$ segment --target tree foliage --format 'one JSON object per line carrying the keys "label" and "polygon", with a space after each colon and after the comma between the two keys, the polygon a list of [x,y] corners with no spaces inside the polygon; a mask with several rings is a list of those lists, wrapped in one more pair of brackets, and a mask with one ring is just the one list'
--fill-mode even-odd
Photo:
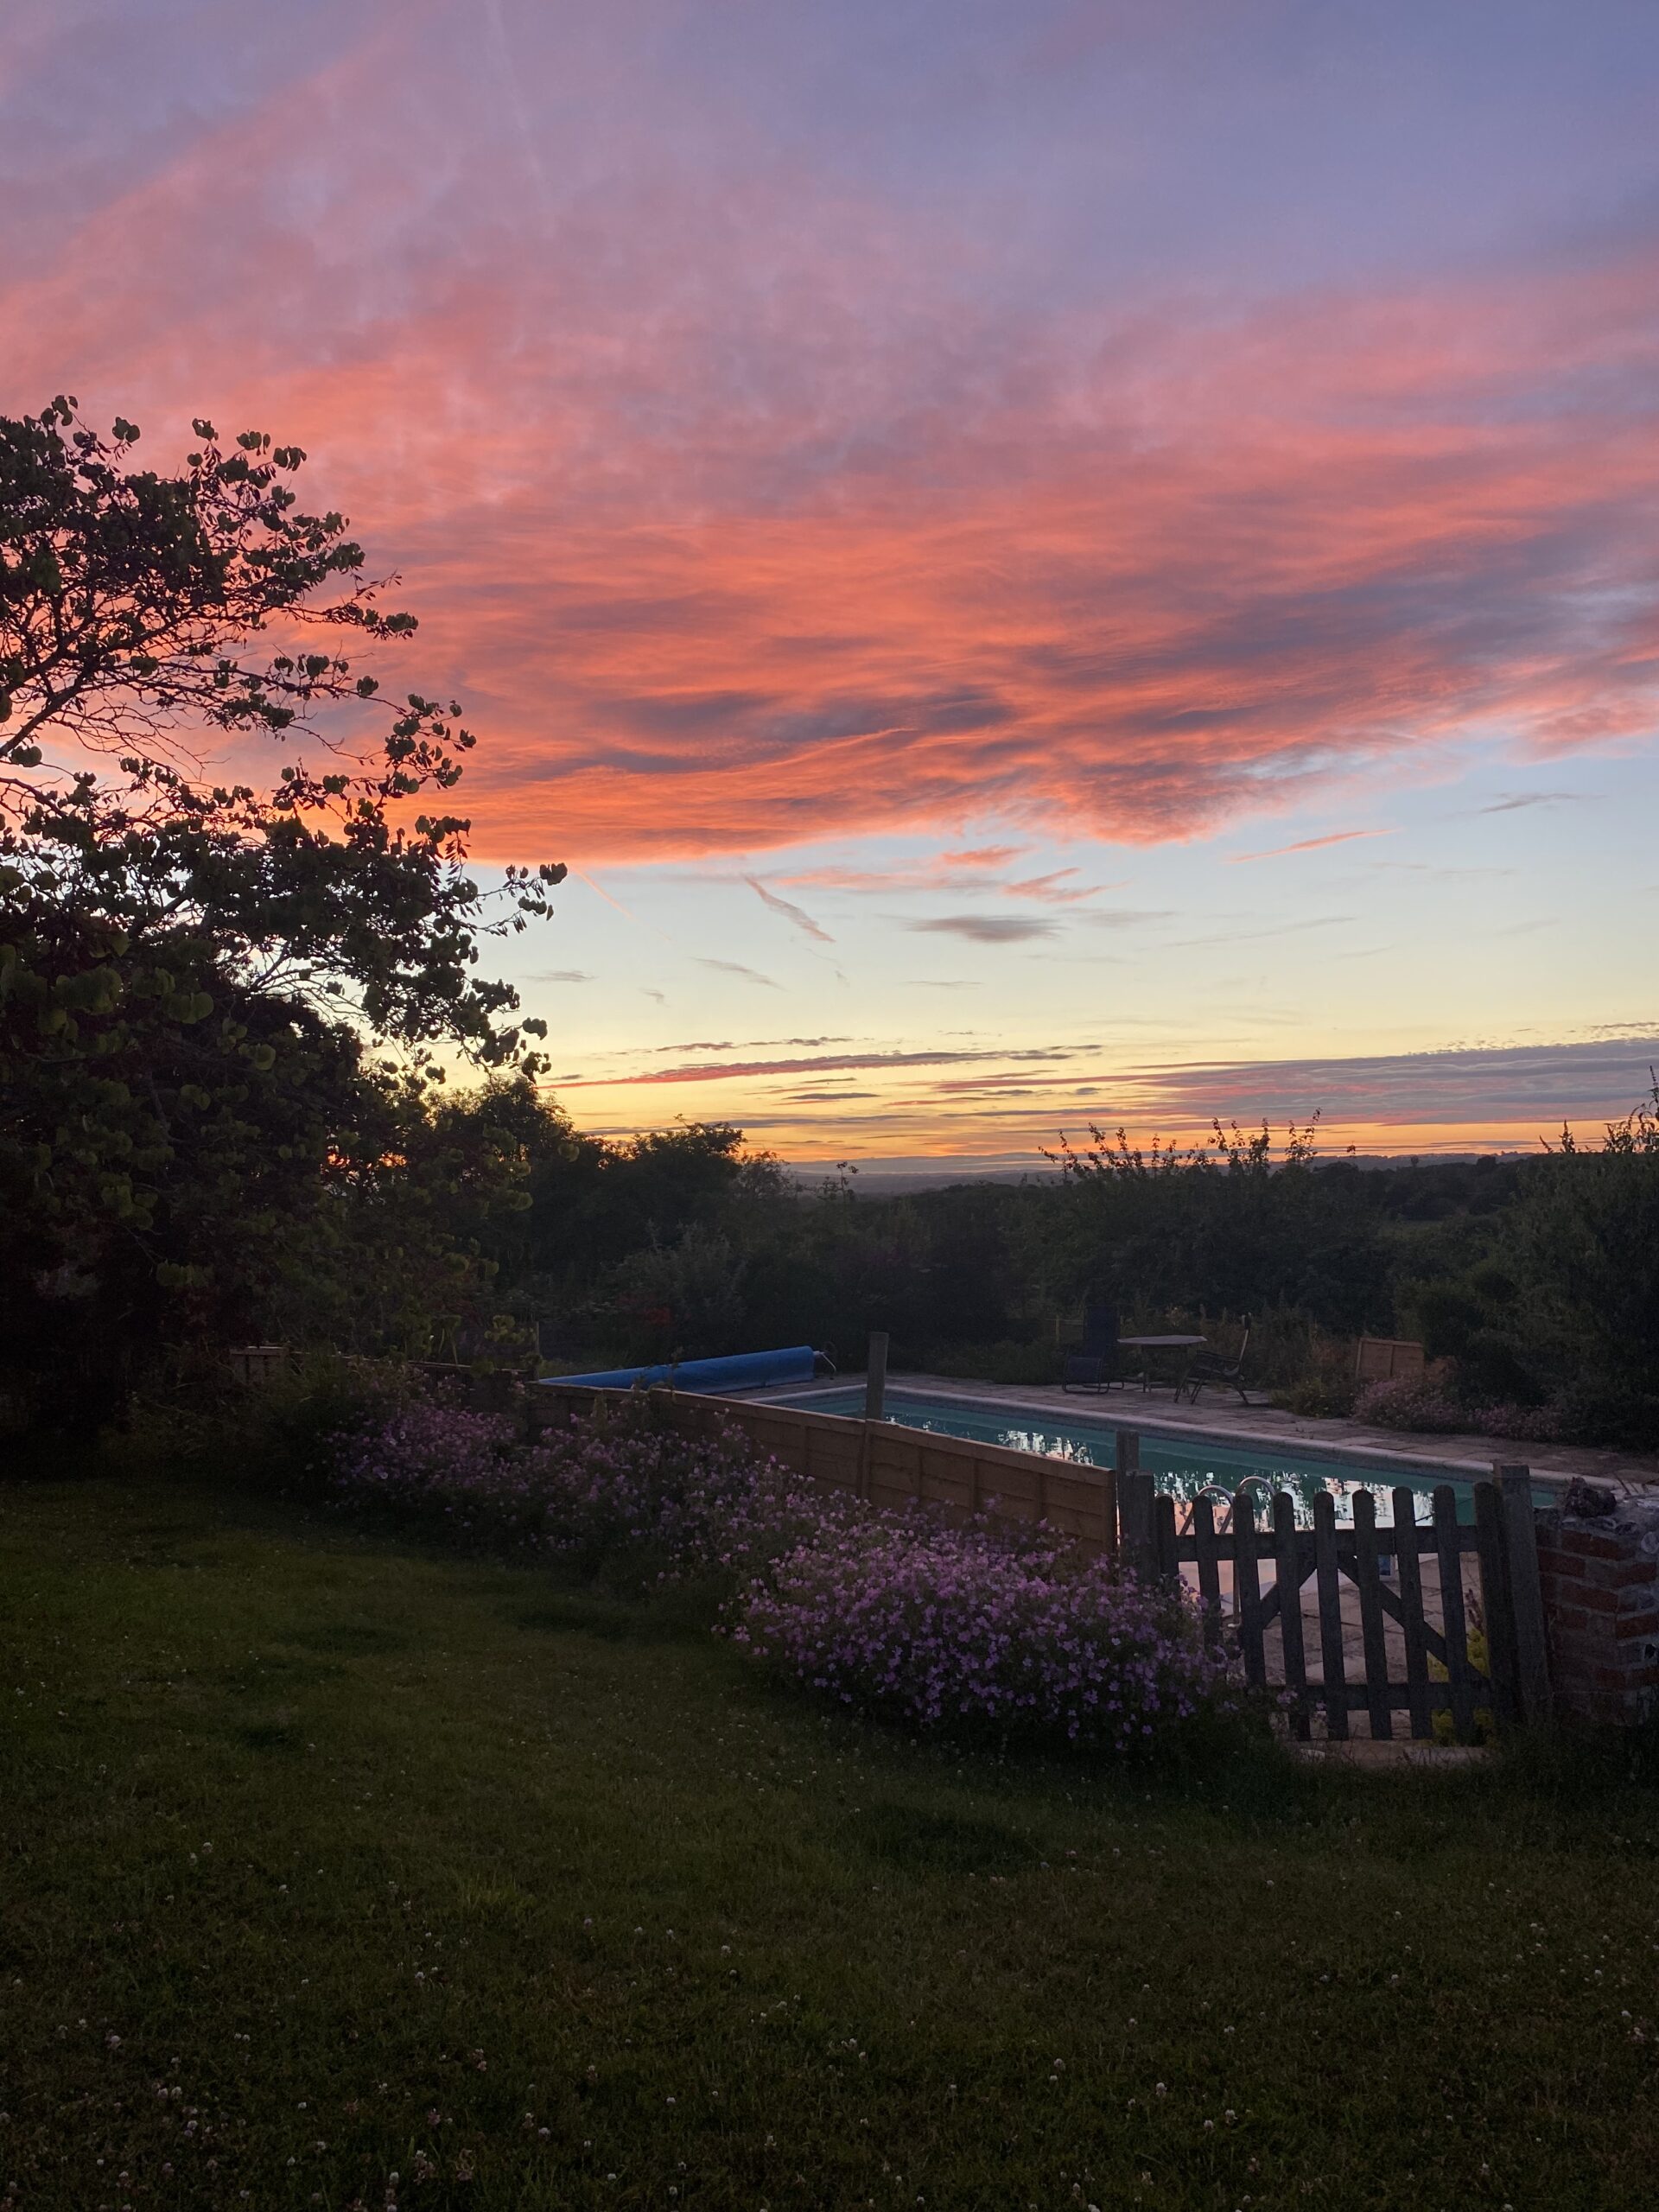
{"label": "tree foliage", "polygon": [[1278,1151],[1267,1124],[1251,1134],[1216,1121],[1210,1141],[1185,1149],[1157,1141],[1145,1150],[1091,1126],[1087,1147],[1073,1147],[1065,1138],[1051,1158],[1060,1166],[1068,1201],[1058,1224],[1074,1274],[1103,1290],[1122,1306],[1148,1301],[1239,1313],[1280,1306],[1302,1308],[1329,1326],[1356,1331],[1385,1323],[1391,1302],[1375,1222],[1359,1198],[1357,1170],[1318,1160],[1316,1119],[1304,1126],[1290,1125]]}
{"label": "tree foliage", "polygon": [[[136,426],[119,419],[106,441],[60,397],[34,416],[0,419],[0,1169],[5,1358],[98,1410],[117,1402],[133,1369],[163,1341],[212,1340],[248,1327],[296,1240],[327,1220],[342,1163],[370,1159],[410,1118],[400,1085],[433,1077],[441,1043],[489,1068],[537,1073],[538,1022],[518,1020],[513,990],[476,972],[483,943],[544,916],[563,868],[507,868],[499,893],[486,895],[467,868],[467,819],[447,810],[474,739],[455,706],[412,692],[395,700],[341,648],[406,639],[415,619],[387,609],[341,514],[305,511],[292,484],[306,457],[253,431],[224,447],[206,421],[181,474],[135,467]],[[377,1042],[402,1049],[406,1073],[397,1079],[365,1058]],[[284,755],[274,776],[257,765],[272,744]],[[247,773],[224,772],[226,747]]]}

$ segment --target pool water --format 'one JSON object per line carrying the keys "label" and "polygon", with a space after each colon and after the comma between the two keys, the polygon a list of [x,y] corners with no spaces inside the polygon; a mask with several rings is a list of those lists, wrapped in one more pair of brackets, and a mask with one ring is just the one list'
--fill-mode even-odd
{"label": "pool water", "polygon": [[[1473,1522],[1473,1479],[1449,1470],[1443,1474],[1369,1467],[1357,1464],[1192,1435],[1166,1436],[1141,1427],[1128,1404],[1119,1419],[1061,1416],[987,1402],[957,1402],[890,1390],[885,1401],[885,1419],[892,1423],[1090,1465],[1112,1465],[1116,1427],[1132,1428],[1139,1436],[1141,1471],[1153,1474],[1158,1491],[1188,1501],[1210,1484],[1230,1493],[1248,1477],[1258,1477],[1295,1499],[1299,1525],[1312,1526],[1313,1498],[1323,1491],[1334,1497],[1338,1522],[1351,1522],[1353,1497],[1363,1489],[1372,1493],[1381,1521],[1393,1520],[1392,1492],[1397,1486],[1412,1491],[1418,1521],[1430,1519],[1432,1491],[1443,1480],[1456,1492],[1459,1521]],[[856,1417],[863,1412],[864,1389],[857,1385],[842,1390],[775,1399],[806,1409]],[[1534,1491],[1538,1503],[1553,1503],[1550,1492]],[[1258,1515],[1266,1501],[1257,1490]]]}

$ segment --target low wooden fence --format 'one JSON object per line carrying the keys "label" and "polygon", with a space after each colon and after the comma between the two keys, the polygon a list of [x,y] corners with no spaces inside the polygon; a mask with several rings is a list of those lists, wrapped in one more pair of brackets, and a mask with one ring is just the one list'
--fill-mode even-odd
{"label": "low wooden fence", "polygon": [[[983,1513],[1030,1524],[1043,1522],[1074,1539],[1089,1555],[1116,1556],[1119,1541],[1116,1480],[1113,1469],[1068,1464],[1051,1458],[888,1423],[824,1414],[797,1408],[663,1392],[652,1394],[663,1418],[690,1434],[734,1426],[756,1446],[807,1478],[848,1491],[880,1508],[925,1502],[962,1521]],[[554,1382],[531,1387],[532,1415],[538,1424],[590,1417],[595,1402],[618,1394]]]}
{"label": "low wooden fence", "polygon": [[[1174,1501],[1140,1470],[1138,1433],[1116,1432],[1114,1467],[1095,1467],[892,1424],[753,1402],[711,1399],[664,1391],[650,1394],[658,1417],[689,1435],[735,1427],[757,1447],[804,1477],[886,1508],[925,1502],[961,1522],[979,1514],[1049,1526],[1073,1538],[1087,1556],[1123,1557],[1143,1572],[1191,1575],[1211,1633],[1236,1635],[1248,1680],[1282,1697],[1294,1734],[1345,1739],[1358,1713],[1375,1738],[1390,1738],[1400,1714],[1413,1738],[1433,1737],[1440,1715],[1459,1743],[1546,1714],[1550,1691],[1530,1477],[1525,1467],[1500,1467],[1473,1488],[1474,1521],[1459,1522],[1457,1491],[1444,1484],[1432,1492],[1430,1520],[1415,1519],[1418,1494],[1404,1485],[1392,1491],[1393,1522],[1378,1523],[1370,1491],[1354,1491],[1351,1524],[1338,1524],[1332,1492],[1314,1495],[1312,1528],[1298,1527],[1294,1497],[1275,1491],[1260,1525],[1251,1484],[1224,1502],[1227,1526],[1217,1528],[1214,1497],[1200,1495],[1180,1525]],[[589,1418],[618,1393],[550,1382],[530,1391],[532,1430]],[[1315,1617],[1305,1618],[1303,1590],[1314,1583]],[[1478,1591],[1465,1589],[1465,1565],[1474,1567]]]}

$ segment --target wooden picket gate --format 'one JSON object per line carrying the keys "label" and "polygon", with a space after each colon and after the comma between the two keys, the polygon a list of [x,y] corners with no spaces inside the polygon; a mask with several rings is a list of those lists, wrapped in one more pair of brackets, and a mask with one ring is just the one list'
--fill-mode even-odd
{"label": "wooden picket gate", "polygon": [[[1550,1694],[1529,1471],[1497,1466],[1493,1479],[1474,1484],[1474,1522],[1459,1523],[1453,1486],[1436,1486],[1428,1522],[1415,1520],[1416,1493],[1403,1485],[1392,1491],[1393,1522],[1378,1523],[1370,1491],[1354,1491],[1352,1526],[1338,1526],[1332,1493],[1314,1495],[1312,1529],[1297,1528],[1294,1499],[1282,1490],[1273,1493],[1268,1525],[1258,1525],[1251,1486],[1235,1494],[1226,1531],[1217,1529],[1212,1498],[1200,1495],[1184,1529],[1178,1526],[1174,1499],[1156,1494],[1151,1476],[1138,1472],[1135,1437],[1119,1433],[1118,1497],[1124,1556],[1168,1575],[1195,1567],[1201,1606],[1213,1635],[1224,1634],[1223,1570],[1230,1570],[1238,1645],[1251,1684],[1282,1693],[1292,1732],[1306,1741],[1320,1719],[1327,1738],[1348,1738],[1351,1713],[1364,1713],[1372,1738],[1393,1738],[1395,1713],[1404,1713],[1412,1738],[1433,1738],[1437,1714],[1446,1713],[1457,1743],[1544,1716]],[[1464,1564],[1471,1557],[1479,1572],[1478,1648],[1472,1649]],[[1310,1579],[1316,1584],[1317,1618],[1310,1635],[1301,1594]],[[1316,1648],[1318,1675],[1309,1674],[1310,1643]],[[1262,1592],[1262,1567],[1271,1569],[1272,1587]],[[1344,1582],[1355,1595],[1344,1616]]]}
{"label": "wooden picket gate", "polygon": [[[1212,1497],[1200,1494],[1180,1526],[1174,1501],[1141,1471],[1138,1432],[1116,1431],[1112,1466],[1084,1465],[951,1436],[799,1408],[653,1391],[655,1416],[693,1435],[730,1426],[808,1478],[887,1508],[922,1503],[958,1521],[980,1513],[1059,1529],[1084,1554],[1122,1559],[1145,1573],[1195,1571],[1199,1602],[1212,1635],[1236,1633],[1248,1680],[1284,1695],[1289,1726],[1298,1738],[1348,1738],[1353,1713],[1364,1714],[1372,1738],[1390,1738],[1401,1713],[1413,1738],[1432,1738],[1442,1713],[1459,1743],[1544,1717],[1550,1703],[1547,1651],[1529,1471],[1505,1465],[1474,1486],[1474,1522],[1459,1523],[1453,1486],[1436,1487],[1428,1522],[1415,1521],[1416,1492],[1394,1489],[1392,1522],[1378,1523],[1370,1491],[1355,1490],[1352,1525],[1338,1525],[1334,1496],[1315,1494],[1311,1529],[1297,1528],[1294,1498],[1274,1492],[1267,1525],[1259,1524],[1250,1482],[1230,1502],[1228,1528],[1217,1529]],[[528,1393],[527,1433],[592,1417],[620,1393],[556,1381]],[[1464,1567],[1471,1560],[1478,1576],[1478,1645],[1472,1652]],[[1315,1583],[1315,1618],[1305,1620],[1301,1592]]]}

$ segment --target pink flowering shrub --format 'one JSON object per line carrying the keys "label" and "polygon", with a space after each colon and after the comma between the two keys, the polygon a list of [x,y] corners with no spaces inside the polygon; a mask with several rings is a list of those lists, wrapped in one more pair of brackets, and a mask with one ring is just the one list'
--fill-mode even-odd
{"label": "pink flowering shrub", "polygon": [[635,1404],[525,1446],[505,1418],[425,1406],[405,1407],[369,1431],[339,1439],[330,1494],[342,1507],[379,1510],[464,1548],[504,1550],[562,1560],[588,1574],[620,1562],[644,1580],[723,1584],[721,1634],[777,1676],[860,1712],[919,1729],[1130,1754],[1157,1747],[1201,1723],[1236,1715],[1243,1701],[1233,1662],[1206,1643],[1189,1599],[1086,1560],[1053,1532],[986,1520],[954,1529],[928,1509],[880,1513],[757,1455],[737,1431],[691,1439],[658,1423],[649,1403]]}
{"label": "pink flowering shrub", "polygon": [[1482,1433],[1510,1440],[1545,1442],[1562,1441],[1567,1426],[1559,1409],[1552,1405],[1525,1406],[1511,1403],[1503,1403],[1478,1408],[1471,1417],[1471,1425]]}
{"label": "pink flowering shrub", "polygon": [[1191,1600],[1077,1556],[1058,1540],[1010,1544],[994,1523],[953,1529],[917,1512],[830,1531],[770,1565],[730,1608],[732,1638],[779,1675],[844,1705],[930,1732],[972,1733],[1123,1754],[1166,1747],[1171,1738],[1243,1711],[1243,1694],[1233,1662],[1205,1643]]}
{"label": "pink flowering shrub", "polygon": [[1554,1441],[1560,1440],[1564,1423],[1554,1408],[1504,1404],[1473,1406],[1461,1404],[1433,1384],[1418,1378],[1402,1376],[1375,1382],[1359,1391],[1352,1407],[1355,1419],[1392,1428],[1424,1433],[1469,1432],[1522,1440]]}
{"label": "pink flowering shrub", "polygon": [[1354,1402],[1353,1416],[1357,1421],[1411,1432],[1457,1432],[1469,1426],[1469,1414],[1440,1389],[1420,1377],[1399,1376],[1370,1382],[1359,1391]]}
{"label": "pink flowering shrub", "polygon": [[343,1508],[377,1510],[468,1549],[506,1550],[560,1558],[588,1573],[620,1555],[653,1564],[661,1580],[742,1573],[778,1549],[787,1548],[848,1509],[772,1460],[760,1459],[738,1432],[693,1440],[656,1423],[648,1407],[626,1407],[607,1420],[553,1433],[533,1446],[517,1441],[512,1422],[502,1416],[420,1405],[402,1409],[378,1427],[337,1440],[329,1495]]}

